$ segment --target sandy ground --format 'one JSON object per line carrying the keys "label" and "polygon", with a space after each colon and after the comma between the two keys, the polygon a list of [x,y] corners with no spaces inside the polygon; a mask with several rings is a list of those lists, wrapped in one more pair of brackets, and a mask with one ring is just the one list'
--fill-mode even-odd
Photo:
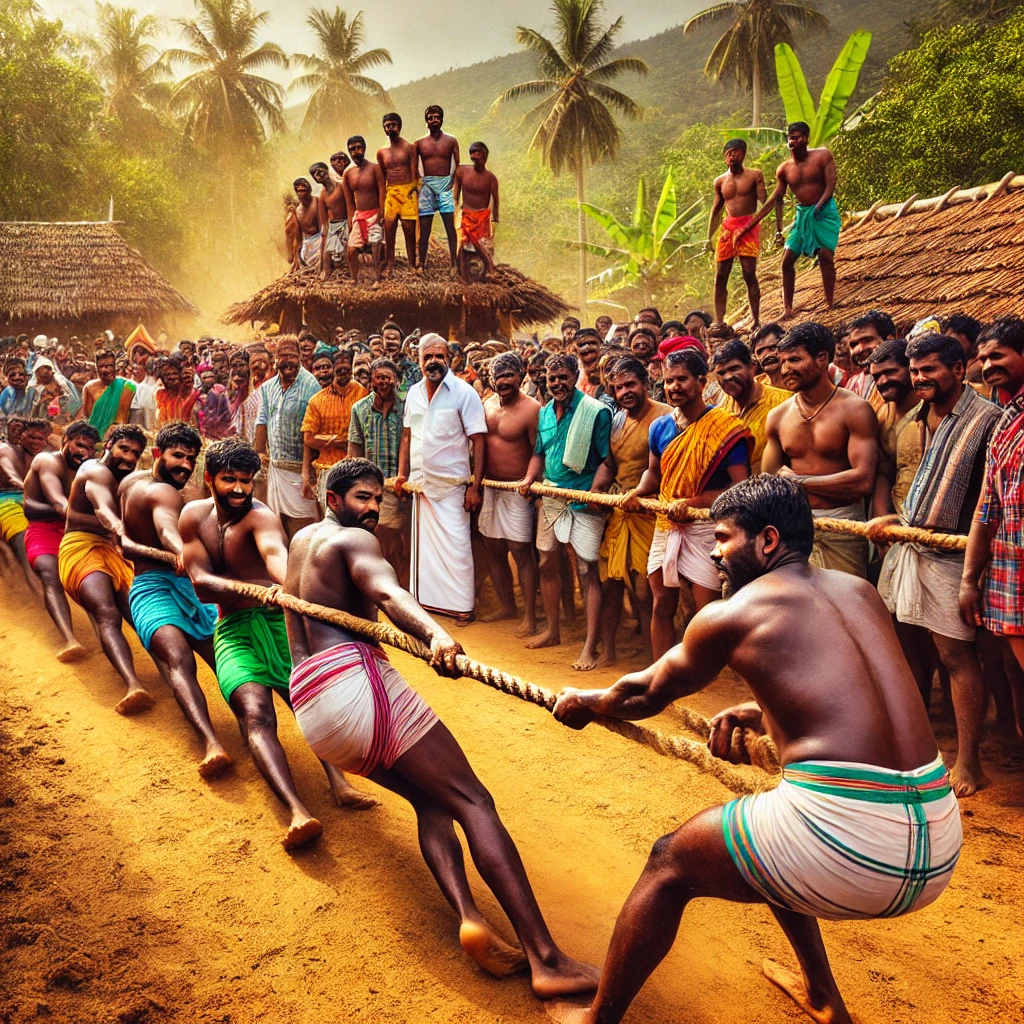
{"label": "sandy ground", "polygon": [[[374,812],[343,812],[332,807],[322,771],[280,704],[280,728],[300,790],[326,827],[319,843],[290,856],[279,846],[285,818],[245,753],[232,717],[205,668],[202,676],[217,728],[236,764],[233,773],[208,785],[194,771],[199,748],[151,663],[132,637],[142,678],[160,698],[155,709],[131,721],[110,710],[123,691],[79,612],[75,621],[93,656],[81,665],[62,667],[52,657],[56,637],[48,619],[7,581],[0,644],[0,1022],[241,1022],[541,1022],[547,1019],[523,977],[495,981],[462,956],[455,921],[419,857],[411,808],[388,793]],[[656,838],[729,794],[710,778],[598,729],[572,734],[540,710],[471,682],[441,680],[420,663],[396,654],[394,660],[449,725],[487,786],[519,847],[555,937],[570,953],[600,963],[618,911]],[[986,744],[992,787],[962,805],[966,847],[951,885],[936,905],[902,920],[822,925],[838,980],[856,1020],[863,1022],[1005,1022],[1022,1020],[1024,909],[1024,762],[995,743]],[[805,1019],[760,973],[762,958],[794,959],[766,908],[698,901],[686,913],[678,942],[627,1018],[636,1024],[761,1023]],[[527,653],[505,624],[476,624],[459,634],[471,655],[554,688],[576,681],[568,667],[579,646]],[[742,696],[740,685],[723,680],[692,702],[706,713]],[[485,912],[509,928],[474,874]],[[592,683],[609,683],[617,673],[610,669],[589,676]]]}

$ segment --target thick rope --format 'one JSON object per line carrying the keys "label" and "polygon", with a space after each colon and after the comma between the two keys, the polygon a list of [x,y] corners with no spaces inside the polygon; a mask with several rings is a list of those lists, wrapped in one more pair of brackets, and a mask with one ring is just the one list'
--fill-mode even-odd
{"label": "thick rope", "polygon": [[[432,657],[429,647],[421,641],[386,623],[369,621],[341,610],[314,604],[285,593],[279,589],[231,580],[229,588],[240,596],[268,605],[275,605],[301,615],[327,622],[379,643],[387,644],[428,663]],[[689,762],[705,774],[709,774],[737,794],[752,793],[765,788],[764,780],[751,779],[739,772],[729,763],[714,757],[705,744],[628,722],[599,716],[594,721],[604,728],[642,744],[662,755]],[[519,677],[486,665],[461,654],[457,659],[458,670],[463,675],[551,712],[557,700],[555,693]],[[752,764],[771,774],[777,774],[780,770],[774,746],[767,737],[750,734],[739,738],[734,734],[732,744],[745,746]],[[706,740],[710,735],[710,722],[694,710],[678,706],[684,724]],[[173,565],[176,559],[169,552],[134,544],[139,555]]]}
{"label": "thick rope", "polygon": [[[966,536],[940,533],[921,528],[896,525],[870,528],[866,523],[823,516],[814,520],[815,531],[846,534],[884,543],[911,543],[946,551],[965,551],[967,544]],[[624,504],[625,495],[557,488],[549,485],[535,483],[529,488],[533,495],[618,509]],[[710,520],[709,509],[693,508],[682,502],[665,502],[649,498],[636,498],[646,514],[662,514],[675,523]],[[520,483],[512,481],[497,481],[484,479],[483,486],[502,491],[519,491]],[[406,482],[403,488],[411,493],[421,493],[420,485]],[[444,482],[466,484],[467,480],[454,480]],[[393,485],[393,480],[389,480],[387,485]]]}

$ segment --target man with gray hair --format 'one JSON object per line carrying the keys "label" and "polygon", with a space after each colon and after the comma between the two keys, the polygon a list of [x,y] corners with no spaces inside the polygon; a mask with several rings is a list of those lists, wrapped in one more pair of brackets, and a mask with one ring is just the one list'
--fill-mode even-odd
{"label": "man with gray hair", "polygon": [[474,566],[470,533],[470,514],[481,507],[485,457],[484,440],[487,429],[482,401],[473,387],[453,374],[448,343],[437,333],[428,333],[419,340],[419,356],[424,378],[410,388],[405,404],[396,491],[400,496],[406,480],[419,486],[413,498],[410,574],[410,590],[421,605],[431,611],[456,617],[456,625],[466,625],[474,619],[475,593]]}

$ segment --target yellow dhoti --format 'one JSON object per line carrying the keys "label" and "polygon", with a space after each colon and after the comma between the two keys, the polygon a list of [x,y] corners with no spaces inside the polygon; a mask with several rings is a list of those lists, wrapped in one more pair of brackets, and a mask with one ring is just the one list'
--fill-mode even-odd
{"label": "yellow dhoti", "polygon": [[61,541],[58,556],[58,570],[62,585],[72,599],[79,602],[79,591],[86,577],[95,572],[101,572],[110,577],[114,590],[127,595],[134,577],[133,571],[118,547],[106,538],[86,531],[68,531]]}
{"label": "yellow dhoti", "polygon": [[647,514],[629,513],[615,507],[607,520],[601,551],[601,578],[627,580],[631,572],[646,576],[648,559],[655,528],[654,518]]}

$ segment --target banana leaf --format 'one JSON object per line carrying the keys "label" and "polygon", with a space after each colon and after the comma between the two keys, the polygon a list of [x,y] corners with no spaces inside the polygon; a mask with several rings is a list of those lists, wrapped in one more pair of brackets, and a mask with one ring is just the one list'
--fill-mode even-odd
{"label": "banana leaf", "polygon": [[855,32],[847,39],[826,80],[813,124],[810,145],[815,146],[824,145],[838,132],[844,121],[847,104],[856,87],[860,71],[865,61],[872,39],[872,32],[860,30]]}
{"label": "banana leaf", "polygon": [[782,130],[768,127],[748,127],[746,128],[728,128],[720,129],[721,136],[727,141],[733,138],[739,138],[749,143],[755,143],[768,146],[777,146],[786,141],[786,132]]}
{"label": "banana leaf", "polygon": [[673,177],[669,171],[666,176],[662,191],[656,207],[651,230],[652,251],[656,258],[660,248],[662,241],[677,219],[676,191]]}
{"label": "banana leaf", "polygon": [[803,72],[798,59],[791,46],[785,43],[780,43],[775,46],[775,56],[776,70],[779,92],[783,100],[787,121],[803,121],[812,126],[816,116],[815,105],[809,92]]}
{"label": "banana leaf", "polygon": [[623,248],[631,248],[635,243],[635,236],[639,233],[637,229],[632,229],[628,226],[621,224],[614,214],[588,203],[580,203],[580,208],[589,217],[601,226],[615,244]]}
{"label": "banana leaf", "polygon": [[642,227],[646,214],[646,181],[642,174],[638,179],[637,194],[633,215],[632,224],[633,228],[638,228]]}

